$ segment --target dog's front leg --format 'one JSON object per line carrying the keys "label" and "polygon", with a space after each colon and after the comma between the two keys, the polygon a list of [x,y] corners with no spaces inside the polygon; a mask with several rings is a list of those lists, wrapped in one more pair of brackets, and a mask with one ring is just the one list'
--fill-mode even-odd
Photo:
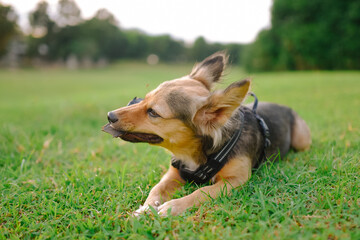
{"label": "dog's front leg", "polygon": [[177,215],[183,212],[188,208],[195,206],[197,207],[205,201],[209,200],[209,197],[214,198],[218,196],[223,192],[225,194],[229,194],[231,189],[241,185],[245,183],[249,179],[251,175],[251,162],[250,158],[246,157],[236,157],[238,158],[231,159],[216,176],[215,180],[215,184],[208,186],[203,187],[193,192],[193,193],[182,198],[170,200],[171,201],[166,202],[158,208],[158,213],[163,216],[167,215],[168,209],[171,209],[171,215]]}
{"label": "dog's front leg", "polygon": [[164,202],[169,200],[175,191],[182,186],[185,182],[181,177],[178,170],[172,166],[171,165],[169,169],[167,172],[162,178],[158,184],[153,187],[148,196],[143,206],[142,206],[137,210],[134,213],[135,217],[142,213],[148,210],[150,205],[156,209]]}

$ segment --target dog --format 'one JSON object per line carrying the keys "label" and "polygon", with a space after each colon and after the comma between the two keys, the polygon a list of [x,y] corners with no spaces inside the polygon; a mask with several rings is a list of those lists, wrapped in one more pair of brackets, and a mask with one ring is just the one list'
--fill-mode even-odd
{"label": "dog", "polygon": [[[162,216],[169,214],[177,215],[182,213],[191,207],[198,206],[205,201],[218,196],[223,192],[230,194],[230,190],[243,184],[250,178],[253,169],[266,160],[274,160],[278,157],[282,157],[292,148],[297,151],[303,151],[309,149],[311,144],[311,136],[309,128],[304,120],[294,111],[288,107],[272,103],[261,102],[257,105],[241,105],[250,92],[251,80],[247,79],[233,83],[224,90],[211,91],[215,83],[221,80],[228,58],[226,52],[217,52],[194,66],[190,74],[177,79],[164,82],[155,89],[147,94],[144,99],[134,99],[129,105],[112,111],[108,113],[108,124],[103,127],[103,131],[129,142],[145,142],[168,149],[172,154],[171,165],[166,173],[150,192],[143,206],[134,212],[136,216],[148,210],[151,205]],[[171,199],[173,193],[188,181],[204,180],[210,182],[209,177],[213,184],[203,186],[192,193],[179,199]],[[221,162],[214,154],[221,155]],[[191,173],[199,173],[199,168],[201,173],[196,176]],[[207,175],[209,167],[211,173]],[[204,173],[206,177],[200,179]]]}

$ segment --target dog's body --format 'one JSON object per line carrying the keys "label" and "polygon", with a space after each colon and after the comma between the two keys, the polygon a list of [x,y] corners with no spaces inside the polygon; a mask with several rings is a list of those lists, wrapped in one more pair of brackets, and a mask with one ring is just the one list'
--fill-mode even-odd
{"label": "dog's body", "polygon": [[[223,91],[210,92],[212,85],[220,79],[225,66],[227,57],[224,53],[216,53],[197,65],[189,75],[182,78],[162,83],[158,88],[147,94],[144,100],[136,104],[118,109],[108,114],[109,124],[104,127],[104,131],[111,133],[115,137],[120,137],[125,140],[133,142],[147,142],[167,148],[173,153],[173,162],[178,161],[189,170],[195,170],[201,165],[206,164],[208,156],[220,150],[232,136],[237,129],[242,125],[242,133],[229,155],[226,163],[212,179],[213,185],[202,187],[191,194],[182,198],[170,200],[172,195],[185,181],[180,175],[179,169],[171,165],[168,171],[161,180],[151,191],[143,206],[134,213],[139,214],[147,210],[149,206],[154,207],[160,214],[165,215],[169,208],[173,215],[180,214],[189,207],[196,206],[210,197],[214,198],[223,190],[228,193],[230,189],[245,183],[251,175],[251,169],[259,165],[263,158],[265,137],[254,113],[246,106],[240,106],[247,95],[250,87],[250,80],[245,80],[233,83]],[[266,149],[266,159],[274,159],[278,156],[284,156],[291,147],[297,150],[305,150],[309,148],[311,143],[310,131],[305,122],[291,108],[270,103],[259,103],[257,114],[264,119],[269,129],[271,145]]]}

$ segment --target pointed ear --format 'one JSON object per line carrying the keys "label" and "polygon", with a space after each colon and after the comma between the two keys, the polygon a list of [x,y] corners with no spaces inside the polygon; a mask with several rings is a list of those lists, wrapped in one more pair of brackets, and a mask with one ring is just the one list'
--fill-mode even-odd
{"label": "pointed ear", "polygon": [[195,125],[199,127],[202,134],[213,136],[214,139],[218,133],[216,133],[230,118],[234,112],[241,104],[244,100],[250,88],[251,82],[249,79],[246,79],[232,84],[224,90],[220,92],[216,92],[211,95],[208,99],[207,103],[202,107],[198,110],[194,117],[194,121]]}
{"label": "pointed ear", "polygon": [[226,65],[228,58],[228,57],[225,52],[218,52],[203,60],[202,62],[195,65],[190,75],[191,78],[201,81],[210,91],[212,84],[213,83],[219,81],[220,77],[221,77]]}

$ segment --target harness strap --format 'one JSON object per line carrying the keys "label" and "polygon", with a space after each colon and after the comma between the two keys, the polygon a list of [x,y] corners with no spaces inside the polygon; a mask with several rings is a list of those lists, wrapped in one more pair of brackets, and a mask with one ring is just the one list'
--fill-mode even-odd
{"label": "harness strap", "polygon": [[257,109],[258,104],[258,100],[255,94],[251,92],[249,94],[255,99],[254,102],[253,106],[252,111],[257,119],[262,131],[262,133],[265,139],[264,144],[264,150],[271,145],[271,142],[269,138],[270,138],[270,134],[269,129],[263,118],[258,115],[256,111]]}
{"label": "harness strap", "polygon": [[262,133],[262,134],[264,137],[264,144],[263,151],[259,159],[259,163],[260,162],[266,157],[266,149],[271,145],[269,128],[263,118],[258,115],[256,111],[257,109],[258,104],[258,100],[255,94],[251,92],[249,94],[255,99],[254,102],[252,111],[254,114],[260,126]]}
{"label": "harness strap", "polygon": [[[241,135],[243,128],[244,124],[244,113],[240,109],[240,128],[236,131],[232,137],[219,152],[212,154],[207,157],[207,162],[196,169],[197,170],[192,171],[186,168],[186,165],[181,162],[183,161],[176,159],[172,159],[171,163],[173,167],[178,169],[181,177],[185,180],[189,182],[194,182],[198,184],[208,183],[214,175],[215,176],[223,167],[229,159],[229,154],[239,139]],[[262,134],[264,137],[264,146],[262,154],[260,160],[266,157],[266,148],[270,146],[271,143],[269,138],[270,134],[269,129],[264,120],[256,112],[258,104],[258,99],[254,93],[250,93],[251,96],[255,98],[254,102],[252,112],[257,120],[261,129]]]}
{"label": "harness strap", "polygon": [[[240,127],[235,132],[231,138],[224,146],[219,152],[212,154],[207,157],[207,162],[196,169],[197,170],[192,171],[186,168],[186,165],[181,162],[181,160],[176,159],[172,159],[171,163],[173,167],[179,169],[180,175],[184,180],[201,184],[209,182],[213,176],[217,174],[229,160],[229,155],[235,145],[238,141],[242,133],[244,125],[244,112],[240,109]],[[252,111],[258,122],[260,126],[262,133],[264,137],[264,145],[263,152],[260,158],[261,161],[266,155],[266,148],[270,146],[271,143],[269,138],[270,134],[269,129],[265,122],[256,112],[258,104],[258,100],[255,94],[251,92],[250,95],[255,98]],[[141,102],[143,99],[135,97],[128,104],[128,106]]]}
{"label": "harness strap", "polygon": [[[239,129],[235,131],[232,137],[219,152],[212,154],[207,157],[207,162],[196,169],[196,170],[192,171],[186,168],[185,164],[182,163],[181,160],[176,159],[172,159],[171,163],[173,167],[179,169],[180,175],[183,179],[189,182],[194,182],[200,184],[206,183],[210,181],[213,176],[220,171],[225,164],[226,164],[229,159],[229,154],[239,139],[241,135],[243,128],[243,124],[241,124]],[[243,123],[244,117],[244,113],[240,110],[240,122]]]}
{"label": "harness strap", "polygon": [[135,97],[126,105],[129,106],[135,104],[136,104],[142,101],[144,99]]}

